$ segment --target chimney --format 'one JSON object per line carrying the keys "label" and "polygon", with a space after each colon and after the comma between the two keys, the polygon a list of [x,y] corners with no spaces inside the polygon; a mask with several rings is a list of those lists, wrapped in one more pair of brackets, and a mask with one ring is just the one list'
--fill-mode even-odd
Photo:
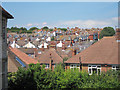
{"label": "chimney", "polygon": [[120,28],[117,28],[116,31],[116,38],[117,42],[120,42]]}
{"label": "chimney", "polygon": [[44,43],[41,49],[43,52],[44,50]]}
{"label": "chimney", "polygon": [[50,55],[50,62],[49,67],[50,65],[50,70],[52,70],[52,64],[53,62],[51,54]]}

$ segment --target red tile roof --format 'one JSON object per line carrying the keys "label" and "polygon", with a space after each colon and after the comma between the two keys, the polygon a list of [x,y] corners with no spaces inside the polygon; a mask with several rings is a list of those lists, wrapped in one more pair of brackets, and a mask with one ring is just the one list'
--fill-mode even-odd
{"label": "red tile roof", "polygon": [[26,64],[34,63],[35,65],[37,62],[38,61],[34,59],[28,56],[28,55],[16,48],[9,47],[9,48],[15,55],[21,59],[21,61],[22,61]]}
{"label": "red tile roof", "polygon": [[114,36],[112,37],[105,37],[99,41],[89,47],[80,53],[67,60],[65,63],[79,63],[79,57],[81,57],[81,59],[82,63],[93,64],[120,64],[118,56],[119,56],[118,49],[120,50],[120,48],[118,48],[118,46],[120,47],[120,43],[116,42],[116,38]]}
{"label": "red tile roof", "polygon": [[[51,48],[48,50],[47,50],[42,54],[38,57],[37,56],[37,61],[38,59],[39,63],[50,63],[50,59],[51,59],[52,59],[54,64],[57,63],[59,63],[63,61],[63,59],[56,53],[55,49]],[[51,54],[51,58],[50,58],[50,54]]]}

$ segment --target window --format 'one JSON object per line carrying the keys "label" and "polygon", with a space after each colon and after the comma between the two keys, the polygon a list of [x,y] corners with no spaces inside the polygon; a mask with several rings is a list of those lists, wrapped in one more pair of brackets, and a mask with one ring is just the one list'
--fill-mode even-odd
{"label": "window", "polygon": [[114,71],[119,70],[119,66],[117,65],[112,65],[112,70]]}
{"label": "window", "polygon": [[70,67],[70,69],[74,71],[75,70],[79,70],[80,66],[79,68],[79,64],[71,64]]}
{"label": "window", "polygon": [[41,54],[41,51],[38,51],[38,54]]}
{"label": "window", "polygon": [[17,62],[18,62],[23,66],[21,67],[26,67],[26,65],[16,56],[15,58]]}
{"label": "window", "polygon": [[96,73],[98,75],[102,74],[101,73],[101,65],[88,65],[88,71],[89,75],[95,74]]}
{"label": "window", "polygon": [[48,69],[49,68],[49,64],[46,64],[46,67],[44,68]]}
{"label": "window", "polygon": [[54,69],[56,67],[55,63],[54,65]]}

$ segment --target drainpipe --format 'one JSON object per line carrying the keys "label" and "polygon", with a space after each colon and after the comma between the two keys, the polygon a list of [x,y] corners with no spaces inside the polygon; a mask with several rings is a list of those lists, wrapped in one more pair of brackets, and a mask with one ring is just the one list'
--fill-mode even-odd
{"label": "drainpipe", "polygon": [[52,64],[53,62],[51,54],[50,55],[50,70],[52,70]]}
{"label": "drainpipe", "polygon": [[80,67],[79,71],[82,71],[82,66],[81,57],[79,57],[79,67]]}

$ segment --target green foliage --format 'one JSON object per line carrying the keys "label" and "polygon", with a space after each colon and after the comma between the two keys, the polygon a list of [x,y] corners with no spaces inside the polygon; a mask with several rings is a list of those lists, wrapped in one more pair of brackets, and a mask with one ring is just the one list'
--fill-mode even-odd
{"label": "green foliage", "polygon": [[100,33],[100,39],[104,37],[105,36],[113,36],[115,34],[115,30],[111,27],[107,27],[103,28],[103,29]]}
{"label": "green foliage", "polygon": [[25,27],[21,27],[20,30],[24,31],[28,31],[27,30]]}
{"label": "green foliage", "polygon": [[46,30],[50,29],[46,26],[44,27],[42,28]]}
{"label": "green foliage", "polygon": [[55,39],[53,35],[51,38],[51,41],[54,41]]}
{"label": "green foliage", "polygon": [[13,32],[19,33],[21,29],[21,33],[26,33],[27,31],[28,30],[24,27],[19,28],[17,27],[10,27],[12,28],[7,28],[7,32],[9,29],[12,33]]}
{"label": "green foliage", "polygon": [[31,33],[33,32],[28,30],[27,33]]}
{"label": "green foliage", "polygon": [[37,30],[39,29],[36,27],[32,27],[28,30],[31,31],[38,29]]}
{"label": "green foliage", "polygon": [[65,28],[57,28],[63,31],[67,31],[67,29]]}
{"label": "green foliage", "polygon": [[48,29],[51,31],[53,31],[53,29]]}
{"label": "green foliage", "polygon": [[64,57],[63,60],[63,61],[67,61],[68,59],[68,57]]}
{"label": "green foliage", "polygon": [[17,72],[13,73],[9,73],[8,75],[9,89],[14,90],[20,89],[21,90],[29,90],[34,89],[32,90],[46,89],[48,88],[53,89],[70,88],[72,89],[77,88],[100,88],[98,89],[107,88],[118,88],[120,87],[120,83],[119,79],[120,71],[116,72],[117,71],[110,71],[101,73],[101,75],[95,75],[97,74],[89,75],[88,72],[84,71],[79,72],[79,70],[67,70],[65,71],[62,65],[62,63],[61,63],[57,65],[54,71],[43,69],[45,68],[44,64],[41,68],[40,64],[30,64],[28,69],[23,68],[19,68],[19,70]]}

